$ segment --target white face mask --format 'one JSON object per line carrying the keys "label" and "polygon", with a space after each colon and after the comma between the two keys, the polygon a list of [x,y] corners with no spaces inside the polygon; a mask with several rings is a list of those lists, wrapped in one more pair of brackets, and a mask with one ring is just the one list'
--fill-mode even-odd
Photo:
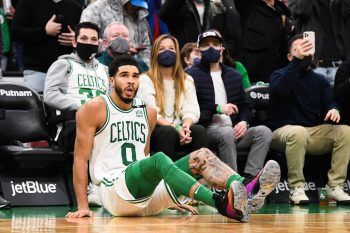
{"label": "white face mask", "polygon": [[51,0],[56,3],[63,1],[61,0]]}

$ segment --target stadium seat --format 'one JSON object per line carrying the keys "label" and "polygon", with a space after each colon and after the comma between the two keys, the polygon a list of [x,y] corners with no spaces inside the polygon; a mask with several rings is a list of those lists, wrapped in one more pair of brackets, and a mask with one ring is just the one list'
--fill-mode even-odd
{"label": "stadium seat", "polygon": [[249,103],[250,102],[253,109],[253,118],[251,124],[252,125],[266,125],[268,120],[268,114],[269,94],[269,87],[264,85],[254,85],[247,89],[246,92]]}
{"label": "stadium seat", "polygon": [[[11,201],[14,205],[46,205],[69,204],[69,200],[66,187],[66,167],[71,166],[68,162],[69,157],[63,150],[52,144],[46,119],[42,99],[34,90],[21,84],[6,82],[0,82],[0,142],[1,174],[0,178],[1,184],[5,197]],[[54,190],[52,197],[48,195],[41,197],[44,193],[39,191],[39,198],[29,191],[40,187],[44,189],[41,191]],[[48,146],[40,147],[31,147],[29,142],[46,141]],[[11,199],[14,195],[14,190],[16,190],[21,194],[28,194],[19,199]],[[24,193],[25,190],[30,193]],[[30,202],[31,197],[33,198]]]}

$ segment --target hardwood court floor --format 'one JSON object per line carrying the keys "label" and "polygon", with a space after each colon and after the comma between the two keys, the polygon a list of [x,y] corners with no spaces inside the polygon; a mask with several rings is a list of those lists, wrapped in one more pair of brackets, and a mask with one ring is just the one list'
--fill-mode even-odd
{"label": "hardwood court floor", "polygon": [[14,208],[11,210],[0,210],[0,232],[72,232],[77,233],[100,232],[163,232],[170,233],[174,232],[189,233],[205,232],[214,233],[227,233],[237,232],[241,233],[252,232],[265,232],[272,233],[277,232],[292,233],[305,232],[315,233],[322,232],[350,232],[350,207],[342,206],[320,206],[317,204],[312,204],[306,207],[290,206],[287,204],[266,204],[259,213],[253,214],[249,223],[239,223],[221,216],[213,208],[205,206],[198,207],[200,215],[192,216],[188,214],[180,214],[175,211],[167,210],[158,216],[152,217],[132,217],[128,218],[112,217],[101,208],[94,208],[95,217],[92,219],[85,218],[83,219],[69,220],[63,218],[64,214],[70,209],[66,207],[56,207]]}

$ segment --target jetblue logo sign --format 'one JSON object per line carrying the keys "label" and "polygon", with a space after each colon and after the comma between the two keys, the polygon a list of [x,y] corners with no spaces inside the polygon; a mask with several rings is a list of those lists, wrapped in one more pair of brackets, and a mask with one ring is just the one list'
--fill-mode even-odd
{"label": "jetblue logo sign", "polygon": [[[36,206],[59,205],[66,205],[70,203],[69,198],[69,193],[62,173],[57,173],[60,171],[45,169],[39,169],[33,173],[30,171],[24,171],[21,169],[13,169],[13,170],[6,172],[0,176],[0,181],[5,199],[11,201],[14,206]],[[16,174],[15,176],[11,174]]]}
{"label": "jetblue logo sign", "polygon": [[47,193],[56,193],[56,190],[57,184],[42,184],[37,181],[27,181],[19,183],[15,183],[14,181],[10,181],[12,193],[11,196],[16,196],[17,194],[21,194],[26,193],[24,194]]}
{"label": "jetblue logo sign", "polygon": [[32,96],[32,92],[30,91],[20,91],[8,90],[0,89],[0,96],[16,97],[23,96]]}
{"label": "jetblue logo sign", "polygon": [[257,92],[250,92],[250,97],[253,99],[258,99],[269,100],[269,94],[267,93],[265,94]]}

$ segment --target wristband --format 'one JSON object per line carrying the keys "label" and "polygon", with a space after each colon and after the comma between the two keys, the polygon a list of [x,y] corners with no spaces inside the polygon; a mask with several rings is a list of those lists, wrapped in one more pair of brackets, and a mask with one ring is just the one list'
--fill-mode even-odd
{"label": "wristband", "polygon": [[217,113],[222,114],[221,110],[221,106],[219,104],[216,109],[217,111]]}
{"label": "wristband", "polygon": [[179,124],[175,126],[176,131],[178,132],[183,128],[181,124]]}

